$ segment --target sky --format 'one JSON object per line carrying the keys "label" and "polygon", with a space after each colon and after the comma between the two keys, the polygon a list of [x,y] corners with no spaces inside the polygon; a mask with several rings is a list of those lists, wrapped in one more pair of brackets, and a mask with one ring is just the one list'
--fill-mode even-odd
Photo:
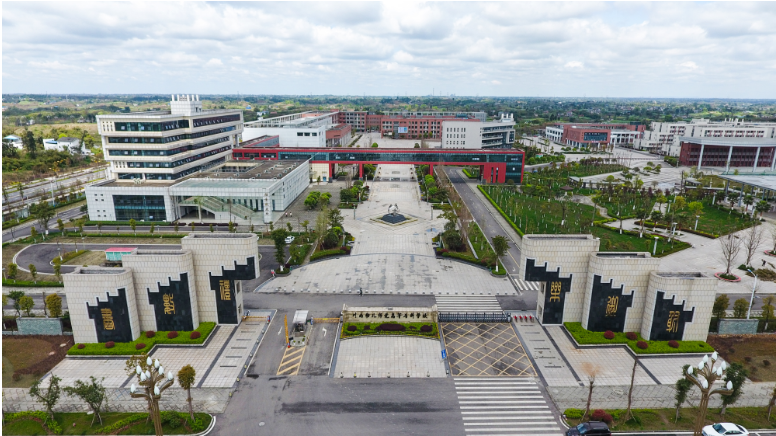
{"label": "sky", "polygon": [[177,2],[2,2],[2,93],[119,93],[404,95],[594,97],[701,98],[776,98],[776,2],[533,3],[529,2],[428,3],[393,1],[382,3],[221,2],[211,3]]}

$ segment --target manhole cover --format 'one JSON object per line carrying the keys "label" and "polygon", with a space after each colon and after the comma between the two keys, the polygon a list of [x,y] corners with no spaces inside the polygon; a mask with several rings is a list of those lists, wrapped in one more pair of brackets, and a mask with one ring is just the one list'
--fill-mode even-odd
{"label": "manhole cover", "polygon": [[259,425],[259,426],[263,426],[266,424],[264,422],[260,422]]}

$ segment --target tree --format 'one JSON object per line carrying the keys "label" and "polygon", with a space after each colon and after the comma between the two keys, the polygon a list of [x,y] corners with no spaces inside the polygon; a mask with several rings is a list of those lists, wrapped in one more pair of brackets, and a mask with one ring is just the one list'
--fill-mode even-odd
{"label": "tree", "polygon": [[37,155],[37,146],[33,132],[26,130],[22,136],[23,147],[27,152],[28,156],[32,159],[35,159]]}
{"label": "tree", "polygon": [[712,310],[712,314],[719,319],[726,317],[726,311],[729,306],[729,297],[725,294],[721,294],[716,297]]}
{"label": "tree", "polygon": [[38,232],[34,225],[33,225],[30,230],[30,236],[33,238],[34,242],[38,234]]}
{"label": "tree", "polygon": [[744,196],[743,203],[747,206],[746,210],[748,210],[748,207],[752,205],[754,203],[754,199],[752,195],[751,195],[748,194]]}
{"label": "tree", "polygon": [[722,408],[720,412],[720,416],[724,416],[728,406],[736,402],[743,392],[742,387],[748,375],[748,371],[739,363],[731,363],[727,369],[723,381],[732,383],[732,393],[728,395],[721,395],[722,403]]}
{"label": "tree", "polygon": [[149,228],[149,234],[152,235],[153,235],[155,228],[155,224],[153,223],[152,222]]}
{"label": "tree", "polygon": [[725,267],[725,275],[731,275],[730,271],[732,266],[741,250],[741,241],[737,238],[730,234],[725,237],[720,238],[721,258]]}
{"label": "tree", "polygon": [[497,258],[496,267],[496,272],[498,272],[498,265],[500,258],[504,256],[507,252],[509,248],[508,240],[504,236],[498,235],[492,238],[493,247]]}
{"label": "tree", "polygon": [[684,365],[682,372],[683,376],[676,382],[675,387],[676,412],[675,421],[676,423],[678,421],[680,414],[680,410],[682,405],[686,400],[689,392],[692,388],[693,385],[691,381],[686,378],[685,376],[687,369],[690,365]]}
{"label": "tree", "polygon": [[291,223],[289,222],[286,223],[287,230],[290,234],[293,230],[293,228]]}
{"label": "tree", "polygon": [[19,299],[19,305],[21,309],[21,310],[25,311],[26,315],[28,317],[32,316],[31,312],[35,304],[33,298],[29,296],[25,295]]}
{"label": "tree", "polygon": [[588,376],[588,396],[586,404],[586,408],[582,418],[583,422],[590,412],[590,408],[592,400],[592,397],[594,386],[596,376],[593,374]]}
{"label": "tree", "polygon": [[174,224],[174,232],[177,234],[179,231],[179,223],[176,221]]}
{"label": "tree", "polygon": [[72,387],[67,386],[63,388],[64,392],[69,395],[78,397],[87,404],[94,414],[91,424],[93,426],[95,418],[99,420],[100,425],[104,425],[101,416],[101,412],[103,405],[106,400],[106,388],[102,385],[103,377],[98,381],[94,376],[90,376],[90,381],[86,383],[77,379]]}
{"label": "tree", "polygon": [[15,279],[16,277],[18,272],[18,268],[17,264],[13,263],[9,263],[8,266],[7,276],[11,279]]}
{"label": "tree", "polygon": [[47,296],[45,300],[45,306],[47,307],[51,317],[57,318],[62,316],[62,298],[58,294],[54,293]]}
{"label": "tree", "polygon": [[101,231],[102,223],[97,223],[98,233],[101,234]]}
{"label": "tree", "polygon": [[[10,291],[7,296],[13,300],[13,305],[14,311],[15,309],[17,313],[17,317],[19,317],[21,308],[20,303],[20,299],[25,296],[25,292],[16,290],[14,291]],[[12,264],[10,265],[14,265],[16,264]]]}
{"label": "tree", "polygon": [[285,264],[285,257],[286,237],[288,236],[288,232],[284,228],[280,228],[271,232],[271,238],[274,242],[276,250],[275,256],[275,260],[280,264],[280,270],[282,271]]}
{"label": "tree", "polygon": [[328,217],[329,226],[332,228],[336,227],[343,228],[344,219],[341,212],[338,208],[334,208],[328,211]]}
{"label": "tree", "polygon": [[61,263],[54,263],[53,267],[54,273],[56,277],[60,282],[61,280]]}
{"label": "tree", "polygon": [[733,318],[745,318],[747,314],[749,303],[744,298],[740,298],[735,301],[733,305]]}
{"label": "tree", "polygon": [[316,191],[314,191],[309,193],[304,202],[304,205],[308,207],[311,210],[317,207],[319,203],[320,199],[320,193]]}
{"label": "tree", "polygon": [[62,233],[64,236],[65,225],[62,219],[58,217],[57,222],[57,227],[61,234]]}
{"label": "tree", "polygon": [[187,402],[189,407],[189,411],[191,419],[194,420],[192,401],[191,394],[191,387],[194,386],[196,373],[194,368],[190,365],[186,365],[180,369],[177,375],[180,387],[186,390],[188,395]]}
{"label": "tree", "polygon": [[774,316],[774,302],[776,299],[775,295],[770,295],[763,297],[762,315],[761,316],[765,322],[763,332],[767,332],[768,323]]}
{"label": "tree", "polygon": [[773,407],[776,405],[776,386],[774,386],[773,390],[771,395],[772,395],[769,401],[767,412],[767,418],[770,422],[770,418]]}
{"label": "tree", "polygon": [[631,407],[632,405],[632,400],[633,386],[634,386],[636,370],[639,360],[637,355],[634,359],[634,365],[633,363],[632,373],[629,391],[628,396],[628,402],[627,411],[625,417],[625,421],[633,419],[633,415]]}
{"label": "tree", "polygon": [[52,374],[49,377],[49,384],[48,389],[42,390],[40,386],[42,380],[36,380],[30,388],[29,394],[39,402],[43,403],[49,416],[52,420],[54,419],[53,412],[53,408],[59,400],[61,393],[60,383],[62,379]]}
{"label": "tree", "polygon": [[190,223],[191,232],[194,232],[195,230],[195,223],[193,222]]}
{"label": "tree", "polygon": [[135,220],[134,219],[130,219],[129,222],[129,224],[131,228],[132,229],[134,234],[136,235],[136,226],[137,224]]}
{"label": "tree", "polygon": [[325,192],[320,195],[320,203],[324,205],[329,205],[330,201],[331,195],[329,192]]}
{"label": "tree", "polygon": [[309,220],[306,220],[301,223],[305,230],[305,232],[309,232],[308,231]]}
{"label": "tree", "polygon": [[755,206],[755,212],[759,212],[761,219],[763,213],[768,211],[771,209],[771,205],[766,201],[764,200],[760,200]]}
{"label": "tree", "polygon": [[35,281],[36,283],[37,270],[34,264],[30,263],[28,266],[29,271],[32,276],[34,282]]}
{"label": "tree", "polygon": [[743,245],[746,257],[745,266],[751,266],[751,261],[758,250],[763,240],[764,232],[761,225],[754,225],[747,230]]}
{"label": "tree", "polygon": [[210,223],[209,226],[209,230],[212,234],[214,231],[214,227],[212,223]]}

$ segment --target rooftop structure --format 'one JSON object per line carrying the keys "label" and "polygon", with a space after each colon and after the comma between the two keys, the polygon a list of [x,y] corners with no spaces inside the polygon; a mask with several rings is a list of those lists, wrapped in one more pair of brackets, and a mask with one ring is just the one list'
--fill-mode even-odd
{"label": "rooftop structure", "polygon": [[749,122],[737,119],[728,119],[716,122],[708,119],[693,119],[689,122],[655,122],[651,123],[650,129],[646,131],[643,138],[634,142],[634,148],[645,150],[658,154],[679,157],[682,152],[681,138],[727,138],[746,138],[758,142],[776,138],[776,123],[770,122]]}

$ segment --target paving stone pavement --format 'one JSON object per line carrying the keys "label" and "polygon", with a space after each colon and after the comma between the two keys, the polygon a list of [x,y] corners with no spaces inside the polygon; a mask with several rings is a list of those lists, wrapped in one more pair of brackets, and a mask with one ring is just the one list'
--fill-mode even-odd
{"label": "paving stone pavement", "polygon": [[547,386],[579,386],[580,382],[567,364],[560,353],[542,327],[538,322],[528,322],[524,321],[514,323],[522,343],[533,359],[536,364],[536,368],[542,376]]}
{"label": "paving stone pavement", "polygon": [[360,378],[377,377],[384,378],[388,376],[406,378],[409,372],[410,377],[446,377],[445,365],[441,355],[441,344],[438,339],[403,336],[370,336],[341,340],[334,370],[335,377],[341,376],[351,378],[355,375]]}

